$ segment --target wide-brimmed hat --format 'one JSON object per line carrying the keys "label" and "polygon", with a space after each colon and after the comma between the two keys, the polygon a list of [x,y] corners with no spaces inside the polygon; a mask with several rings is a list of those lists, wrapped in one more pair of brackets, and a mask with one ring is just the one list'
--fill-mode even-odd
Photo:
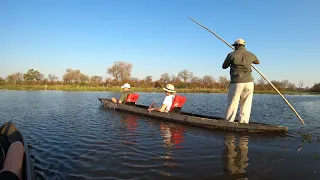
{"label": "wide-brimmed hat", "polygon": [[130,88],[130,84],[126,83],[122,86],[120,87],[122,88]]}
{"label": "wide-brimmed hat", "polygon": [[167,84],[165,88],[163,88],[165,91],[175,93],[173,92],[177,92],[174,90],[174,86],[171,84]]}
{"label": "wide-brimmed hat", "polygon": [[245,40],[241,39],[237,39],[232,45],[232,46],[239,45],[246,45],[246,44]]}

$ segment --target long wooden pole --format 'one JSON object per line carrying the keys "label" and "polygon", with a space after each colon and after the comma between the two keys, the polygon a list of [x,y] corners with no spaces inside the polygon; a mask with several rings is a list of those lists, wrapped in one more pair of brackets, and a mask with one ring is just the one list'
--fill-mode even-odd
{"label": "long wooden pole", "polygon": [[[266,76],[263,75],[262,72],[259,71],[255,66],[251,64],[252,67],[267,81],[273,88],[282,98],[295,114],[303,124],[305,124],[303,120],[297,112],[293,107],[288,101],[280,92],[272,83],[272,82],[269,81]],[[194,20],[193,18],[189,17],[189,19],[190,19],[197,24],[207,30],[214,35],[223,42],[227,45],[234,50],[234,47],[233,47],[227,42],[220,37],[215,33],[206,27]]]}

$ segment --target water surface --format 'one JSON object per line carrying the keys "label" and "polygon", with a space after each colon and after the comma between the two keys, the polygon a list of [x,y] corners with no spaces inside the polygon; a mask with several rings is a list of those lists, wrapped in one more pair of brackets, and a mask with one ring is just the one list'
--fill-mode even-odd
{"label": "water surface", "polygon": [[[39,179],[183,179],[320,179],[320,149],[320,142],[314,141],[310,143],[302,142],[299,132],[311,133],[315,136],[319,136],[320,104],[320,96],[286,96],[307,124],[303,127],[299,121],[278,95],[254,95],[251,121],[283,125],[289,127],[289,133],[285,136],[255,135],[207,130],[203,129],[115,111],[102,108],[97,98],[119,96],[119,93],[101,92],[28,91],[5,91],[0,93],[0,122],[13,121],[26,137]],[[189,112],[207,115],[223,116],[227,98],[226,94],[184,94],[189,99],[182,110]],[[162,93],[140,93],[139,104],[149,105],[153,100],[160,104],[164,97]]]}

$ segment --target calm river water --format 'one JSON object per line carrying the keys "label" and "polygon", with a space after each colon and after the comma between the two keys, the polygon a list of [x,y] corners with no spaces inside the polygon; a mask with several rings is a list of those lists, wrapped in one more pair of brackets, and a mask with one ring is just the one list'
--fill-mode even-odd
{"label": "calm river water", "polygon": [[[0,122],[13,121],[26,137],[37,174],[40,179],[252,179],[297,179],[320,180],[320,143],[314,138],[311,143],[303,142],[299,132],[320,136],[320,96],[286,96],[307,124],[303,127],[298,119],[278,95],[254,95],[251,121],[283,125],[289,127],[289,132],[286,136],[252,135],[210,130],[167,122],[151,118],[118,112],[100,107],[98,97],[106,97],[119,96],[119,93],[103,92],[73,92],[51,91],[0,91]],[[223,116],[227,98],[226,94],[184,94],[188,99],[183,111],[207,115]],[[140,93],[139,104],[149,105],[153,101],[160,103],[165,96],[160,93]]]}

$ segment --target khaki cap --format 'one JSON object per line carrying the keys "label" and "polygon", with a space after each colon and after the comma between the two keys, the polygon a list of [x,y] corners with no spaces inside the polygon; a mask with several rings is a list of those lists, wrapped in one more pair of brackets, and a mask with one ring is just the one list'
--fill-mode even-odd
{"label": "khaki cap", "polygon": [[239,45],[246,45],[246,42],[242,39],[237,39],[232,45],[232,46]]}

